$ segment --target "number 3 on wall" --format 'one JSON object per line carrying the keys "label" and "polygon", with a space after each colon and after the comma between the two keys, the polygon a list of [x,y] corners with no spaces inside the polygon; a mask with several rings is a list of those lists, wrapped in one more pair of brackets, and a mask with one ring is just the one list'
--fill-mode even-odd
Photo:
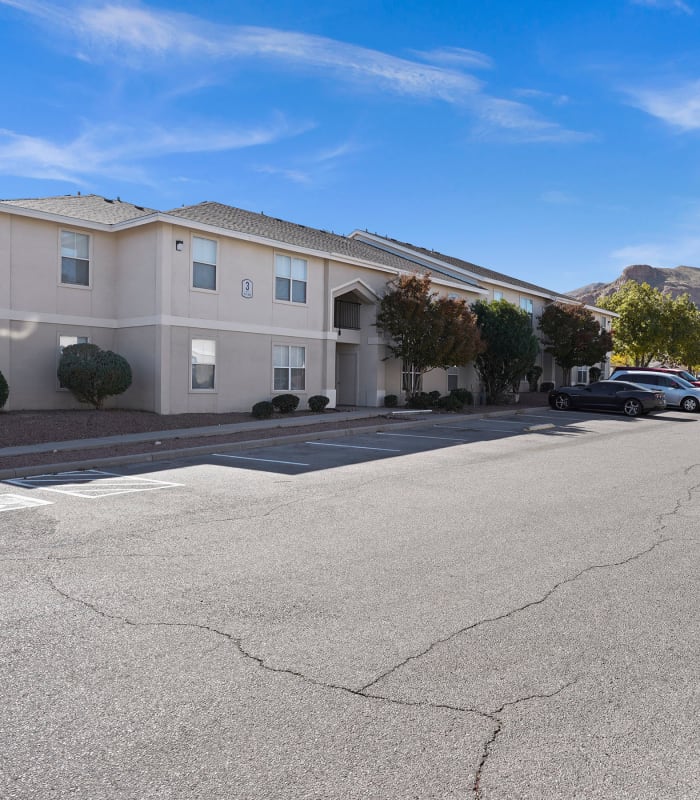
{"label": "number 3 on wall", "polygon": [[247,298],[253,298],[253,281],[250,279],[243,279],[241,291],[242,297]]}

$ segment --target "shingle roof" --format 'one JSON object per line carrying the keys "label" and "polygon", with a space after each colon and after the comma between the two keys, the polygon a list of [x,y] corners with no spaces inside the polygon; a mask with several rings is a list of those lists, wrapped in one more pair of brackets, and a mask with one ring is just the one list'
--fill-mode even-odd
{"label": "shingle roof", "polygon": [[437,251],[421,247],[377,234],[371,234],[371,236],[413,251],[426,256],[446,263],[469,272],[485,279],[517,286],[541,294],[571,299],[577,302],[581,302],[574,298],[552,290],[495,271],[452,256],[446,255]]}
{"label": "shingle roof", "polygon": [[296,246],[324,252],[341,257],[345,256],[380,264],[404,271],[413,271],[429,269],[453,280],[473,286],[477,285],[476,281],[448,269],[428,268],[423,264],[380,249],[355,239],[283,220],[273,217],[214,202],[208,201],[195,205],[178,208],[165,213],[170,215],[228,230],[249,234]]}
{"label": "shingle roof", "polygon": [[19,207],[31,210],[44,212],[81,220],[107,224],[113,224],[137,219],[157,212],[153,209],[146,208],[122,201],[118,198],[114,199],[109,199],[93,194],[86,195],[68,195],[52,197],[11,200],[0,200],[0,206],[8,206]]}

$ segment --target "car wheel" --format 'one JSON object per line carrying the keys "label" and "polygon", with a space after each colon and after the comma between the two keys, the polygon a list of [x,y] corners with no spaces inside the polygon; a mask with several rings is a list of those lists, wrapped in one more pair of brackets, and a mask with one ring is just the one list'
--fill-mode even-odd
{"label": "car wheel", "polygon": [[640,401],[633,398],[630,398],[625,401],[623,408],[624,414],[628,416],[633,417],[640,416],[643,410]]}
{"label": "car wheel", "polygon": [[681,402],[680,406],[682,410],[689,412],[697,412],[700,405],[697,399],[693,397],[685,397]]}
{"label": "car wheel", "polygon": [[554,401],[554,407],[558,410],[566,410],[570,408],[571,404],[569,396],[565,394],[558,394]]}

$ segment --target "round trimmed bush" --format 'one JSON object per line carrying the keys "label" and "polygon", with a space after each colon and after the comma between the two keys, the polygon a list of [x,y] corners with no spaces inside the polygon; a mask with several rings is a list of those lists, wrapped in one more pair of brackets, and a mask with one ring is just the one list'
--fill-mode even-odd
{"label": "round trimmed bush", "polygon": [[450,390],[450,395],[455,397],[464,405],[473,405],[473,397],[472,392],[464,388],[458,388]]}
{"label": "round trimmed bush", "polygon": [[291,413],[297,409],[299,402],[299,397],[292,394],[283,394],[275,397],[271,401],[274,408],[282,414]]}
{"label": "round trimmed bush", "polygon": [[253,405],[251,412],[252,416],[258,419],[265,419],[269,418],[273,415],[274,409],[272,402],[268,401],[261,401]]}
{"label": "round trimmed bush", "polygon": [[1,371],[0,371],[0,408],[3,408],[9,396],[9,387],[7,382]]}
{"label": "round trimmed bush", "polygon": [[439,407],[447,411],[461,411],[464,406],[464,402],[459,397],[451,393],[441,397],[438,402],[438,407]]}
{"label": "round trimmed bush", "polygon": [[388,408],[395,408],[398,404],[398,396],[394,394],[387,394],[384,398],[384,406]]}
{"label": "round trimmed bush", "polygon": [[131,385],[132,375],[130,366],[124,357],[108,350],[103,350],[96,345],[87,343],[65,346],[60,359],[57,374],[61,386],[67,388],[79,402],[89,404],[98,409],[103,408],[104,398],[123,393]]}
{"label": "round trimmed bush", "polygon": [[313,412],[323,412],[325,408],[330,401],[328,397],[320,395],[313,395],[308,400],[308,405],[309,409]]}

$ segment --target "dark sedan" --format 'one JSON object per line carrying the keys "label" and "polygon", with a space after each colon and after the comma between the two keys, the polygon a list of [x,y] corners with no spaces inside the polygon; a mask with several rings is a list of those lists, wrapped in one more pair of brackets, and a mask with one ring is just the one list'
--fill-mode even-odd
{"label": "dark sedan", "polygon": [[558,410],[581,409],[608,411],[617,411],[632,417],[663,409],[667,406],[663,392],[646,389],[636,384],[619,381],[604,380],[587,385],[561,387],[550,392],[548,398],[551,407]]}

